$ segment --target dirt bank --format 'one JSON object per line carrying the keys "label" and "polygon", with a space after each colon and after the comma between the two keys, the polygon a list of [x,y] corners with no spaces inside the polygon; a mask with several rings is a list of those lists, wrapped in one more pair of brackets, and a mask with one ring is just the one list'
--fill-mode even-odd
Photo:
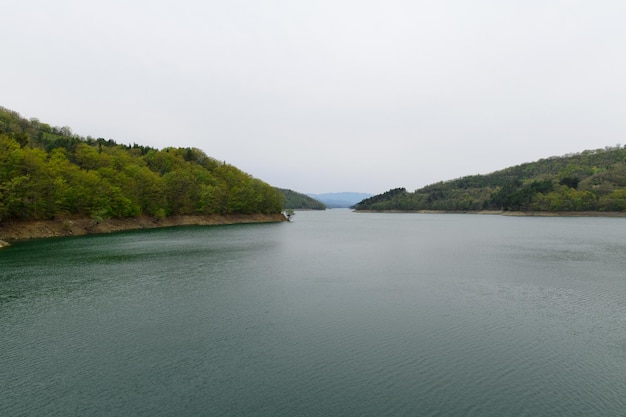
{"label": "dirt bank", "polygon": [[464,211],[442,210],[355,210],[356,213],[410,213],[433,214],[485,214],[492,215],[515,216],[558,217],[626,217],[626,212],[604,212],[591,211],[579,212],[571,211],[548,212],[542,211],[532,212],[490,210]]}
{"label": "dirt bank", "polygon": [[247,223],[266,223],[287,221],[283,214],[251,214],[249,215],[221,215],[199,216],[173,216],[161,219],[145,216],[133,218],[97,220],[82,218],[70,218],[45,221],[14,222],[0,223],[0,248],[7,242],[29,239],[107,233],[130,230],[189,225],[217,225]]}

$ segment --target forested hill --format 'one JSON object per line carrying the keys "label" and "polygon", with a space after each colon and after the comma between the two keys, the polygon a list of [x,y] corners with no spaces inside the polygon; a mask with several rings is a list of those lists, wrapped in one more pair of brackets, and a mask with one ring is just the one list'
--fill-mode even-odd
{"label": "forested hill", "polygon": [[292,190],[278,188],[279,191],[284,195],[285,199],[285,208],[288,209],[318,210],[325,210],[326,208],[325,204],[311,197],[301,193],[296,192]]}
{"label": "forested hill", "polygon": [[50,219],[68,216],[79,216],[95,218],[120,218],[150,215],[159,218],[174,215],[205,214],[231,214],[280,213],[283,207],[284,197],[278,190],[262,181],[254,178],[233,166],[215,160],[196,148],[166,148],[161,150],[139,145],[123,145],[108,139],[76,136],[68,127],[53,127],[34,119],[26,120],[17,113],[0,107],[0,222]]}
{"label": "forested hill", "polygon": [[462,211],[497,210],[514,211],[579,211],[626,212],[626,147],[618,146],[549,158],[508,168],[486,175],[475,175],[429,185],[413,192],[408,192],[403,188],[397,188],[365,200],[356,206],[356,210],[429,210]]}

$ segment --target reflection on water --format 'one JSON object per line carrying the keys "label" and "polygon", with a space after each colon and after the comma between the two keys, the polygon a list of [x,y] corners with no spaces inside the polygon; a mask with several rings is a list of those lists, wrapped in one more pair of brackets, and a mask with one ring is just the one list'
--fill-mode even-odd
{"label": "reflection on water", "polygon": [[281,224],[178,228],[19,243],[0,253],[0,376],[3,382],[0,415],[188,416],[205,415],[398,416],[515,416],[622,416],[626,406],[626,302],[624,219],[591,218],[516,218],[472,215],[356,214],[345,209],[322,212],[299,212],[292,223]]}

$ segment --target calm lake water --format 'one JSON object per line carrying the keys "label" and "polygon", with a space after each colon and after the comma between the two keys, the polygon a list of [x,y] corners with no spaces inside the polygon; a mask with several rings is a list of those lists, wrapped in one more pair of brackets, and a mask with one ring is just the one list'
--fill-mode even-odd
{"label": "calm lake water", "polygon": [[0,415],[7,416],[602,416],[626,416],[626,219],[594,218],[531,218],[470,215],[358,214],[343,209],[323,212],[298,212],[293,223],[179,228],[23,242],[0,252]]}

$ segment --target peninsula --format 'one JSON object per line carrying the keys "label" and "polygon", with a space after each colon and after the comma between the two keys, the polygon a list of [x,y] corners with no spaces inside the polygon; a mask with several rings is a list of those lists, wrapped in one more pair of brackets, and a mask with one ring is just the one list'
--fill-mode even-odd
{"label": "peninsula", "polygon": [[0,240],[8,241],[21,239],[106,232],[151,227],[161,227],[191,224],[225,224],[247,222],[272,222],[285,220],[282,212],[285,198],[279,190],[233,166],[210,157],[197,148],[174,148],[156,149],[136,144],[129,145],[119,144],[111,139],[84,137],[74,134],[69,127],[53,127],[36,119],[27,120],[16,112],[0,107]]}

